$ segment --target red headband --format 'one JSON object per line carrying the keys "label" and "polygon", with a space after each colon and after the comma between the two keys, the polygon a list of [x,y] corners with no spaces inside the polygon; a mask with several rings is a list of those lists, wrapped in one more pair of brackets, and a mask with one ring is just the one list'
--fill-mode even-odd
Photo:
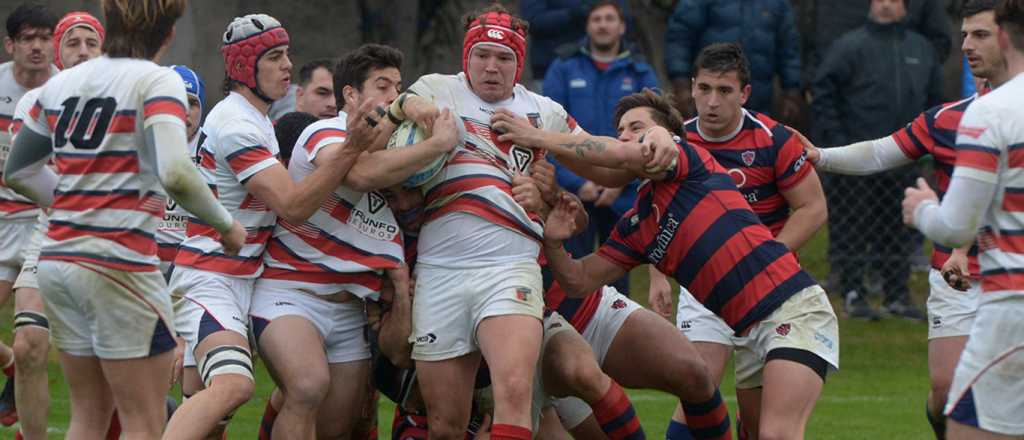
{"label": "red headband", "polygon": [[105,37],[105,30],[101,23],[92,15],[87,12],[79,11],[67,13],[58,23],[55,28],[53,41],[54,47],[54,63],[60,69],[64,68],[61,57],[61,49],[63,37],[67,32],[76,27],[84,27],[96,32],[102,44]]}
{"label": "red headband", "polygon": [[489,12],[476,18],[467,28],[463,46],[463,71],[468,75],[468,62],[471,50],[478,44],[487,43],[499,45],[512,50],[516,57],[516,69],[515,82],[518,83],[525,64],[526,38],[525,31],[520,27],[513,27],[513,17],[507,13],[495,12]]}

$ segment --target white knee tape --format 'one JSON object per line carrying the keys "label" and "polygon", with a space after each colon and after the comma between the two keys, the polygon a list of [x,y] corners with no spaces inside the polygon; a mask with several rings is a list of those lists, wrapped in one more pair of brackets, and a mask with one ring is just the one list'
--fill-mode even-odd
{"label": "white knee tape", "polygon": [[214,347],[199,361],[198,367],[201,378],[205,386],[208,388],[213,377],[224,374],[237,374],[245,376],[254,381],[253,369],[251,356],[248,350],[244,347],[232,345]]}

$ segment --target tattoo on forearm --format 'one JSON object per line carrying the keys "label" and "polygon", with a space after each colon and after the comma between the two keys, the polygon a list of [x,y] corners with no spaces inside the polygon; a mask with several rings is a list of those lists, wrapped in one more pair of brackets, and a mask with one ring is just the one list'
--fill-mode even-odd
{"label": "tattoo on forearm", "polygon": [[566,143],[558,145],[562,148],[568,150],[575,151],[578,157],[586,157],[586,152],[591,151],[597,153],[603,153],[607,147],[604,142],[592,140],[589,139],[582,142],[576,143]]}

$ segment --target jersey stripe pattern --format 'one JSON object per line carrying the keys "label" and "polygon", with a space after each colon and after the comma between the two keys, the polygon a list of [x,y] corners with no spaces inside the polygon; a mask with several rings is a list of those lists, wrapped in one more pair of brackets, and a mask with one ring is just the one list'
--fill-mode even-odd
{"label": "jersey stripe pattern", "polygon": [[183,84],[173,71],[144,60],[99,57],[56,75],[45,84],[22,127],[52,137],[54,150],[53,163],[59,177],[50,212],[49,230],[41,248],[40,259],[88,262],[114,269],[129,271],[156,271],[158,264],[154,234],[164,211],[166,197],[156,175],[155,153],[147,146],[144,136],[145,127],[158,122],[178,123],[184,131],[186,102]]}
{"label": "jersey stripe pattern", "polygon": [[[172,199],[168,198],[164,216],[157,229],[156,238],[158,246],[158,257],[162,262],[171,263],[175,260],[179,245],[185,240],[189,213]],[[198,156],[197,152],[199,141],[202,136],[198,134],[188,143],[189,154],[198,167]]]}
{"label": "jersey stripe pattern", "polygon": [[717,163],[706,149],[692,147],[680,139],[677,163],[663,181],[647,181],[641,188],[634,206],[617,224],[610,237],[598,250],[598,255],[627,270],[644,263],[654,264],[661,272],[673,277],[709,310],[720,317],[739,334],[756,322],[768,316],[787,299],[804,288],[814,285],[815,281],[801,269],[794,255],[782,244],[774,240],[770,230],[761,223],[733,182],[726,169]]}
{"label": "jersey stripe pattern", "polygon": [[593,318],[601,302],[603,294],[603,287],[582,298],[574,298],[568,297],[555,278],[551,270],[546,264],[546,260],[542,254],[539,262],[541,269],[544,290],[545,316],[552,311],[558,312],[567,321],[581,334],[583,333]]}
{"label": "jersey stripe pattern", "polygon": [[223,253],[216,229],[191,215],[186,230],[186,239],[180,244],[174,265],[242,278],[256,278],[263,271],[263,254],[277,221],[277,216],[266,204],[248,192],[243,183],[257,173],[280,163],[277,157],[279,151],[271,120],[252,105],[240,94],[232,92],[212,109],[202,129],[205,138],[198,150],[198,160],[200,173],[223,205],[246,228],[247,236],[245,243],[237,255],[230,256]]}
{"label": "jersey stripe pattern", "polygon": [[[13,61],[0,64],[0,167],[5,164],[13,142],[13,138],[23,123],[24,117],[18,118],[16,109],[23,97],[33,91],[27,91],[16,82],[13,73]],[[19,220],[29,220],[37,217],[39,213],[38,207],[29,199],[17,193],[2,183],[2,170],[0,170],[0,221]],[[35,98],[31,98],[26,102],[29,110],[35,102]],[[38,93],[31,94],[37,98]]]}
{"label": "jersey stripe pattern", "polygon": [[692,145],[708,149],[716,160],[724,167],[761,221],[777,236],[790,216],[790,207],[781,192],[798,184],[810,174],[812,167],[806,165],[806,154],[799,140],[783,125],[763,114],[743,109],[743,117],[739,132],[726,141],[710,141],[700,134],[696,117],[686,123],[687,141]]}
{"label": "jersey stripe pattern", "polygon": [[511,177],[517,173],[528,173],[529,165],[543,154],[541,150],[521,147],[497,140],[497,134],[490,129],[490,116],[498,108],[506,108],[514,113],[527,116],[534,125],[548,130],[562,132],[576,132],[580,130],[574,120],[554,101],[530,92],[520,85],[515,86],[512,98],[496,105],[484,102],[471,91],[462,73],[455,75],[426,75],[409,88],[409,92],[431,100],[440,108],[451,108],[460,121],[460,144],[439,174],[425,184],[426,222],[457,212],[471,214],[519,233],[533,240],[541,241],[543,231],[540,218],[528,213],[511,197]]}
{"label": "jersey stripe pattern", "polygon": [[[892,137],[905,155],[913,160],[929,154],[934,158],[934,170],[939,198],[943,197],[948,188],[956,161],[956,146],[957,130],[965,111],[978,98],[977,94],[962,100],[938,105],[921,114],[905,127],[894,133]],[[952,248],[934,242],[931,263],[933,268],[940,270],[951,255]],[[978,274],[980,270],[977,257],[978,248],[975,244],[969,251],[969,273]]]}
{"label": "jersey stripe pattern", "polygon": [[[346,290],[360,297],[367,297],[381,291],[381,270],[398,267],[403,261],[402,234],[384,196],[376,192],[363,193],[341,186],[332,192],[313,215],[301,225],[294,225],[280,218],[264,256],[266,269],[261,277],[289,282],[318,294],[331,294]],[[346,135],[346,116],[343,111],[338,117],[315,122],[305,129],[296,142],[288,170],[294,180],[300,181],[315,170],[313,162],[319,152],[329,145],[344,142]]]}
{"label": "jersey stripe pattern", "polygon": [[959,125],[956,144],[955,176],[987,182],[995,185],[995,194],[983,216],[977,240],[982,293],[1011,292],[1024,296],[1024,127],[1020,123],[1024,116],[1019,97],[1024,95],[1024,74],[1018,76],[976,100],[964,113]]}

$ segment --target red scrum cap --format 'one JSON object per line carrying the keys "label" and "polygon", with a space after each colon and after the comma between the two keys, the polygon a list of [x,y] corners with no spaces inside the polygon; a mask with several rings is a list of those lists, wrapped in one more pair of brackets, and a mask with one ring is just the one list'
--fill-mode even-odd
{"label": "red scrum cap", "polygon": [[81,11],[75,11],[65,14],[57,24],[54,31],[53,41],[54,47],[54,64],[60,69],[64,68],[61,58],[61,47],[63,43],[64,37],[71,29],[78,27],[83,27],[94,31],[98,36],[101,44],[105,37],[105,29],[96,17],[87,12]]}
{"label": "red scrum cap", "polygon": [[259,91],[256,78],[257,74],[257,64],[260,57],[273,48],[289,44],[289,35],[278,20],[266,14],[252,14],[242,17],[237,17],[228,26],[223,38],[222,55],[224,59],[226,73],[229,78],[245,85],[251,89],[262,98],[262,92]]}
{"label": "red scrum cap", "polygon": [[513,22],[513,18],[510,14],[501,12],[489,12],[479,16],[470,23],[467,28],[463,48],[463,71],[468,73],[468,62],[470,54],[473,48],[481,44],[490,44],[502,46],[509,49],[516,55],[516,69],[515,82],[518,83],[525,63],[526,40],[525,29],[521,26],[516,26]]}

